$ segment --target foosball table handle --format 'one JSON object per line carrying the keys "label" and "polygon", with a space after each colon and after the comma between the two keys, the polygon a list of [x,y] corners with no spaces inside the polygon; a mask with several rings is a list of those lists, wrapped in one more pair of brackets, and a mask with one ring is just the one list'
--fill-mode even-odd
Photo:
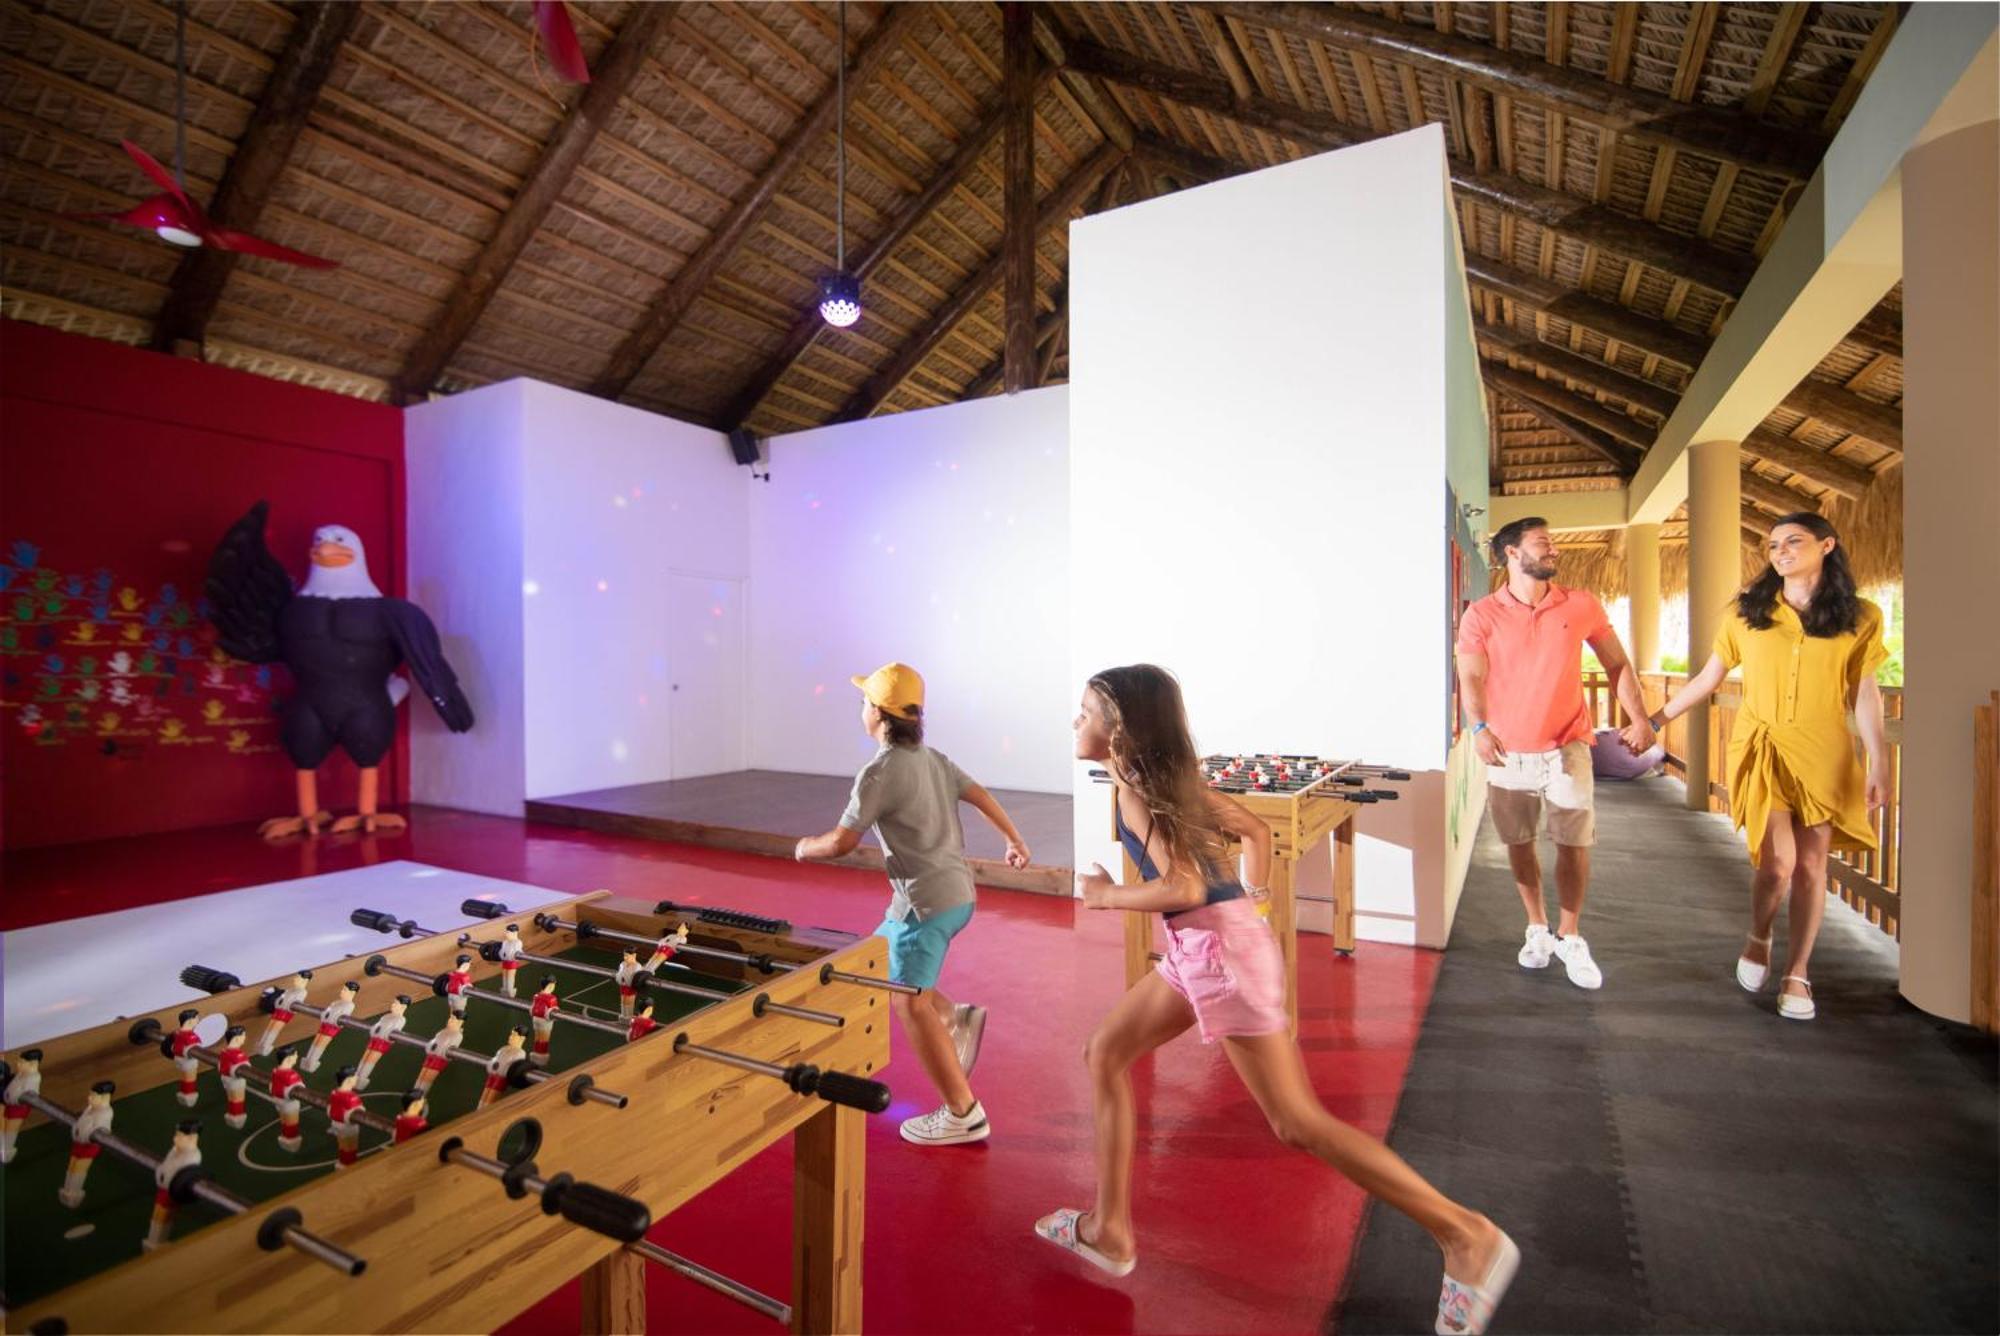
{"label": "foosball table handle", "polygon": [[179,977],[183,985],[213,994],[232,991],[243,986],[238,977],[225,971],[200,965],[189,965],[182,970]]}
{"label": "foosball table handle", "polygon": [[887,1109],[891,1101],[891,1092],[884,1083],[842,1072],[821,1070],[814,1066],[810,1084],[803,1088],[795,1086],[801,1094],[815,1094],[826,1101],[855,1108],[867,1113],[880,1113]]}
{"label": "foosball table handle", "polygon": [[567,1173],[559,1173],[550,1179],[540,1199],[545,1214],[559,1214],[572,1223],[623,1243],[636,1242],[645,1237],[652,1224],[650,1211],[643,1202],[595,1184],[575,1181]]}
{"label": "foosball table handle", "polygon": [[398,933],[406,939],[415,936],[418,930],[414,920],[402,920],[387,912],[364,909],[351,910],[350,922],[355,926],[383,933]]}
{"label": "foosball table handle", "polygon": [[508,907],[502,903],[475,899],[466,899],[461,903],[460,911],[468,917],[485,920],[499,919],[509,913]]}

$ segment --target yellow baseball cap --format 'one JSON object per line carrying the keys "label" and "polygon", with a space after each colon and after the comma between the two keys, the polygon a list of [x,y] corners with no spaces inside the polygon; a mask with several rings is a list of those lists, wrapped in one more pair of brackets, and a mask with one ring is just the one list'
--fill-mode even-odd
{"label": "yellow baseball cap", "polygon": [[879,668],[865,678],[859,676],[851,677],[851,682],[862,691],[868,701],[885,712],[912,719],[921,711],[924,695],[924,683],[920,674],[907,664],[892,662]]}

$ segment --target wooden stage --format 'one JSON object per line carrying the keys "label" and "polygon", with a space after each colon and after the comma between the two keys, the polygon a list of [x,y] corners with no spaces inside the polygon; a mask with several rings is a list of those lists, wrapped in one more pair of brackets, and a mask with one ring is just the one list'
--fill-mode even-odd
{"label": "wooden stage", "polygon": [[[528,800],[525,818],[599,832],[686,843],[790,859],[798,838],[832,829],[845,809],[853,782],[849,777],[752,770]],[[993,793],[1021,831],[1036,861],[1023,871],[1009,868],[1003,860],[1004,841],[976,810],[960,805],[967,855],[980,885],[1064,895],[1073,893],[1073,799],[1067,794],[994,789]],[[839,864],[881,870],[884,858],[872,832]]]}

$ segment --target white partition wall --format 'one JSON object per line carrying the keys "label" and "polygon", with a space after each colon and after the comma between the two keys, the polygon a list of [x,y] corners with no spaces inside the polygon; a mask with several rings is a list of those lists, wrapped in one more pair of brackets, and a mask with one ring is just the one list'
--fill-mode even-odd
{"label": "white partition wall", "polygon": [[1062,792],[1069,788],[1071,684],[1068,642],[1068,390],[1055,388],[854,422],[773,438],[768,444],[771,479],[750,492],[751,570],[757,592],[751,619],[751,755],[756,768],[823,774],[851,773],[873,751],[857,722],[859,698],[847,679],[895,658],[914,664],[928,679],[931,741],[987,786]]}
{"label": "white partition wall", "polygon": [[[1106,665],[1149,659],[1180,676],[1200,746],[1209,751],[1291,751],[1350,756],[1442,773],[1449,740],[1445,690],[1451,617],[1448,442],[1479,435],[1466,427],[1465,374],[1477,369],[1468,326],[1449,309],[1465,300],[1448,194],[1442,130],[1434,125],[1083,219],[1071,227],[1071,666],[1075,681]],[[1448,930],[1443,775],[1420,778],[1403,804],[1364,812],[1359,929],[1363,937],[1441,945]],[[1113,864],[1106,793],[1076,772],[1078,859]],[[1468,480],[1466,502],[1485,505],[1483,485]]]}
{"label": "white partition wall", "polygon": [[720,433],[578,393],[523,379],[426,404],[408,414],[411,589],[449,635],[467,643],[452,661],[465,666],[479,723],[469,738],[452,738],[419,713],[413,742],[416,800],[515,815],[526,798],[742,769],[747,763],[748,471],[735,464]]}

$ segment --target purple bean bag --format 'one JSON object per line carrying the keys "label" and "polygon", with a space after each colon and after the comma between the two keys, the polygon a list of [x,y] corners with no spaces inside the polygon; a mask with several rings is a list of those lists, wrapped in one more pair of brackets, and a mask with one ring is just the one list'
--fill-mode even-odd
{"label": "purple bean bag", "polygon": [[1593,774],[1599,778],[1630,780],[1649,775],[1661,765],[1665,756],[1665,747],[1657,742],[1645,752],[1635,755],[1628,750],[1615,729],[1596,730],[1592,746]]}

